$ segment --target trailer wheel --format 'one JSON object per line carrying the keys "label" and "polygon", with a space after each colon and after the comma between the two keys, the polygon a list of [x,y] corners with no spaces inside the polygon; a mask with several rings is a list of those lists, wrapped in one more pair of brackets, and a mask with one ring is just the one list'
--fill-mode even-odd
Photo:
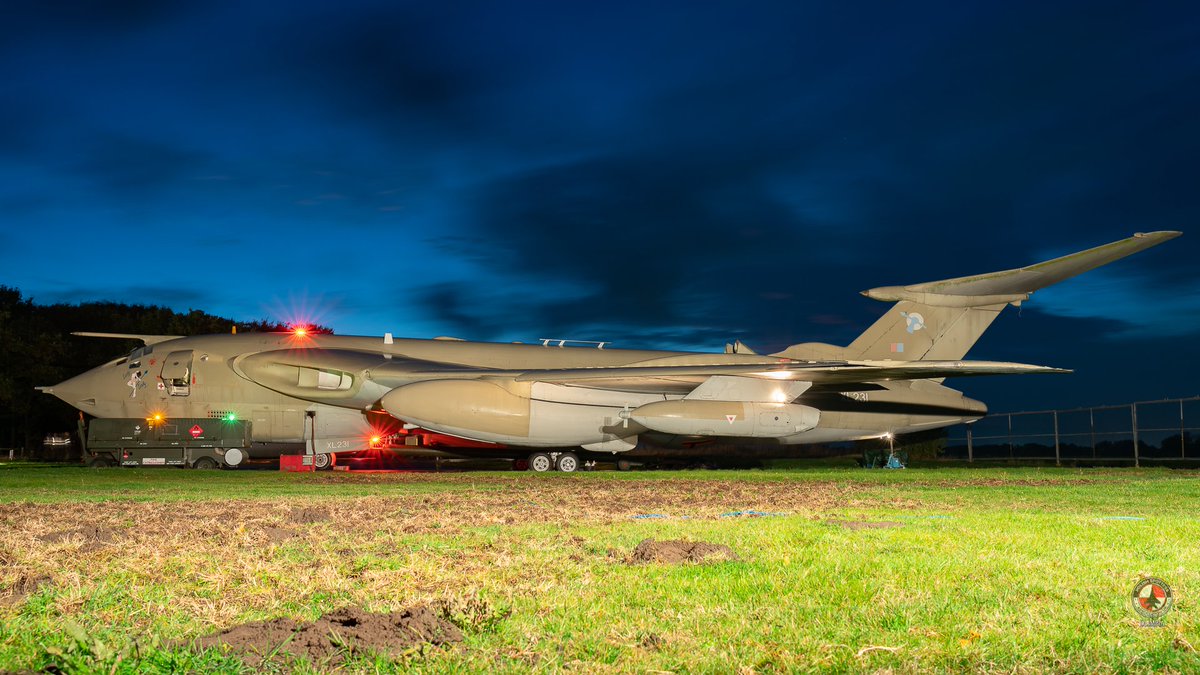
{"label": "trailer wheel", "polygon": [[216,461],[210,457],[205,456],[194,461],[192,465],[194,469],[205,470],[210,470],[217,469],[218,465]]}
{"label": "trailer wheel", "polygon": [[88,466],[92,468],[105,468],[113,466],[114,462],[107,457],[101,456],[95,456],[88,462]]}

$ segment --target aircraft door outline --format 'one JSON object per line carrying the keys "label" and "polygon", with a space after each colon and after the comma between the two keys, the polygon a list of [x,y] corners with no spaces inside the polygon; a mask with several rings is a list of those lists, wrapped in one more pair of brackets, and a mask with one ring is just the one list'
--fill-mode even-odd
{"label": "aircraft door outline", "polygon": [[193,350],[170,352],[163,360],[160,376],[169,396],[185,397],[190,395],[190,389],[193,379],[192,363],[193,359]]}

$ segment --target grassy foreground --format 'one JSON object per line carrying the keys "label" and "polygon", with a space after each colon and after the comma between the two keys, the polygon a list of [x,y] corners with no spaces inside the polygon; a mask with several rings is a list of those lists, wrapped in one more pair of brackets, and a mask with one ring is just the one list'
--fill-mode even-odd
{"label": "grassy foreground", "polygon": [[[307,620],[348,604],[383,612],[425,603],[436,606],[462,627],[466,640],[453,646],[415,649],[394,659],[366,652],[332,664],[268,661],[253,670],[378,672],[775,672],[792,671],[1199,672],[1200,629],[1192,593],[1200,590],[1200,475],[1154,469],[912,469],[894,472],[820,468],[780,471],[534,475],[513,473],[352,475],[97,469],[0,466],[0,671],[139,672],[251,672],[233,653],[189,651],[188,641],[246,621],[284,616]],[[647,537],[711,542],[731,546],[741,560],[706,564],[627,564],[625,556]],[[1177,601],[1161,628],[1142,627],[1128,594],[1145,574],[1166,579]]]}

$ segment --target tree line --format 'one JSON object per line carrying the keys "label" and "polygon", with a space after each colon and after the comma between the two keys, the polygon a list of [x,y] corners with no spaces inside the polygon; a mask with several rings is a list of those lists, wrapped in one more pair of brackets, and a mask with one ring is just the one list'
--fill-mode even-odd
{"label": "tree line", "polygon": [[[0,285],[0,448],[16,448],[18,454],[29,457],[43,457],[43,441],[48,433],[75,431],[79,412],[53,396],[37,391],[35,387],[53,385],[126,353],[140,345],[140,341],[90,338],[70,335],[78,331],[189,336],[204,334],[230,333],[235,325],[238,332],[273,332],[290,330],[290,326],[271,320],[238,321],[193,309],[183,314],[163,306],[104,302],[36,304],[15,288]],[[312,326],[311,332],[332,333],[327,326]]]}

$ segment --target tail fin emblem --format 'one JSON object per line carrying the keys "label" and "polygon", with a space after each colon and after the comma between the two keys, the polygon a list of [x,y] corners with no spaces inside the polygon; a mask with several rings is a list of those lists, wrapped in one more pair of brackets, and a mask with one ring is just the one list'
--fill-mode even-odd
{"label": "tail fin emblem", "polygon": [[900,314],[906,321],[906,331],[911,334],[924,328],[925,328],[925,318],[919,313],[915,312],[909,313],[901,312]]}

